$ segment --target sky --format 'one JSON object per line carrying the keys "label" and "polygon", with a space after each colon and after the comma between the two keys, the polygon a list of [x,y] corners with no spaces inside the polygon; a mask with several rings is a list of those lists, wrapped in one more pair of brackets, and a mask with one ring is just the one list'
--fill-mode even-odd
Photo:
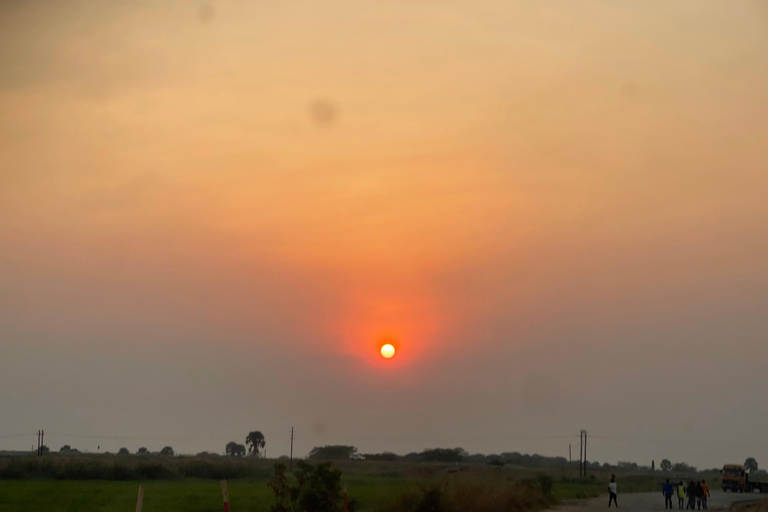
{"label": "sky", "polygon": [[[523,452],[565,457],[583,428],[589,432],[589,460],[648,464],[666,458],[708,468],[753,457],[768,467],[768,372],[768,59],[768,7],[761,1],[600,2],[419,1],[99,1],[51,2],[10,0],[0,10],[0,449],[29,449],[41,428],[54,451],[64,444],[92,452],[172,446],[177,453],[219,452],[254,429],[264,432],[268,457],[288,454],[293,426],[298,456],[321,444],[349,444],[366,453],[460,446],[472,453]],[[398,349],[391,361],[380,358],[379,347],[389,341]]]}

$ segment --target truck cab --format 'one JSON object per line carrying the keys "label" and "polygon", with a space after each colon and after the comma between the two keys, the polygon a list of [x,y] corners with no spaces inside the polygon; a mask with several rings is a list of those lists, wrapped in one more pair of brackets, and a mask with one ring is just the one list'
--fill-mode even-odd
{"label": "truck cab", "polygon": [[763,472],[747,473],[745,465],[726,464],[721,471],[722,473],[722,487],[723,491],[742,492],[756,492],[764,493],[768,492],[768,475]]}
{"label": "truck cab", "polygon": [[726,464],[721,471],[722,475],[722,490],[727,492],[729,490],[733,492],[743,492],[746,488],[746,469],[744,465],[730,464]]}

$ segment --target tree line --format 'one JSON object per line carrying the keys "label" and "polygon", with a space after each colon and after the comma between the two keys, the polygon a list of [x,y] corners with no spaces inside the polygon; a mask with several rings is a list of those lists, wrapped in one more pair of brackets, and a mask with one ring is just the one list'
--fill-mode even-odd
{"label": "tree line", "polygon": [[[564,457],[557,456],[553,457],[536,454],[531,455],[518,452],[504,452],[496,454],[471,454],[462,448],[433,448],[401,455],[390,452],[360,454],[367,460],[383,461],[430,462],[455,463],[483,463],[499,466],[508,464],[526,467],[542,467],[576,465],[578,461],[569,461]],[[248,456],[257,458],[261,456],[266,445],[265,437],[262,432],[256,430],[248,433],[243,444],[231,441],[225,445],[225,454],[230,457],[240,458]],[[325,460],[338,460],[347,459],[355,454],[359,454],[357,447],[350,445],[327,445],[313,448],[308,455],[308,459]],[[620,461],[615,465],[601,464],[596,461],[590,461],[587,466],[594,468],[613,468],[632,471],[655,469],[655,464],[649,467],[640,465],[634,462]],[[683,462],[673,462],[666,458],[661,461],[659,468],[662,472],[693,473],[698,471],[696,467]],[[146,455],[175,456],[172,446],[166,446],[158,452],[152,453],[144,446],[137,450],[136,455]],[[760,471],[756,459],[750,456],[743,464],[748,472],[753,473]],[[68,445],[63,445],[59,451],[63,454],[79,454],[78,450]],[[116,455],[130,455],[129,449],[122,447]],[[49,453],[48,446],[43,446],[43,453]],[[197,455],[212,455],[205,451]]]}

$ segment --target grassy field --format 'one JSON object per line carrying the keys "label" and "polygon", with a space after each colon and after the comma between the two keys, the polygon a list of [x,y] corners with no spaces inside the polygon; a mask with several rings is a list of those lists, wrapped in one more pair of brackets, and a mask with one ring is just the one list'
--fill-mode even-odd
{"label": "grassy field", "polygon": [[[604,492],[610,473],[597,471],[585,479],[579,479],[572,469],[564,468],[535,469],[527,468],[494,468],[483,466],[463,466],[461,471],[449,474],[445,465],[392,462],[363,463],[344,461],[337,464],[342,472],[342,482],[348,485],[349,499],[354,502],[356,512],[372,512],[397,509],[395,502],[398,497],[427,488],[438,488],[455,492],[460,487],[471,489],[479,495],[521,486],[521,481],[536,486],[538,477],[545,474],[552,479],[552,498],[557,501],[592,497]],[[64,512],[75,511],[112,512],[134,510],[139,484],[145,488],[144,511],[185,512],[223,511],[219,479],[177,478],[170,479],[111,481],[103,479],[20,479],[0,480],[0,512]],[[272,491],[266,486],[268,465],[262,468],[260,463],[255,477],[228,479],[231,511],[268,512],[273,502]],[[620,475],[623,493],[656,490],[660,487],[661,474],[651,475]],[[541,501],[535,501],[528,510],[542,509]]]}

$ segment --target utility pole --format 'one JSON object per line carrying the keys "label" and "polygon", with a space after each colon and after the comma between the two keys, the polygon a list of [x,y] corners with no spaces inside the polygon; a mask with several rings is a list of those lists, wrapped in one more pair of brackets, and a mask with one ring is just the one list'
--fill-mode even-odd
{"label": "utility pole", "polygon": [[587,468],[587,430],[581,430],[580,435],[580,477],[585,477]]}
{"label": "utility pole", "polygon": [[571,448],[571,444],[569,444],[569,463],[572,462],[572,455]]}
{"label": "utility pole", "polygon": [[290,454],[289,471],[292,471],[292,461],[293,453],[294,433],[294,427],[292,427],[291,430],[291,437],[290,450]]}
{"label": "utility pole", "polygon": [[40,456],[40,445],[41,447],[40,438],[41,433],[38,429],[37,438],[37,455]]}
{"label": "utility pole", "polygon": [[43,455],[44,443],[44,430],[41,430],[41,446],[40,451],[41,449],[41,455]]}

